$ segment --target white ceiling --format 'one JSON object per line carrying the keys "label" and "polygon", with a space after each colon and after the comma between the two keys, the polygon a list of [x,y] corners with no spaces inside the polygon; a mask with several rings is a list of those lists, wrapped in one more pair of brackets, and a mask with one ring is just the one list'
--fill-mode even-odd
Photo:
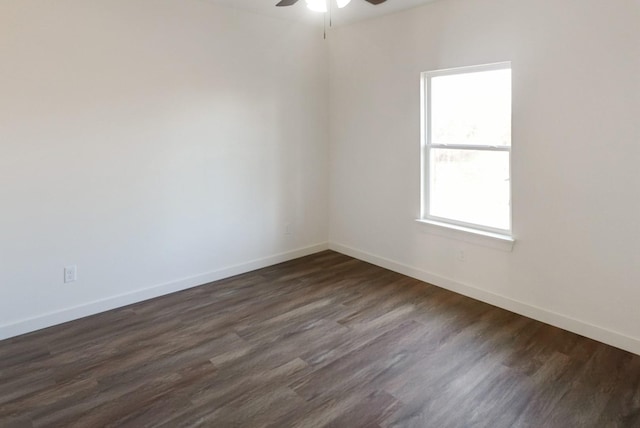
{"label": "white ceiling", "polygon": [[[342,9],[334,8],[332,14],[333,25],[337,25],[350,23],[396,12],[402,10],[413,8],[433,1],[435,0],[388,0],[384,3],[375,6],[363,0],[352,0],[350,4]],[[305,0],[298,0],[297,4],[287,7],[274,7],[279,0],[204,0],[212,3],[228,7],[247,10],[256,13],[285,19],[322,22],[322,14],[310,11],[306,7]]]}

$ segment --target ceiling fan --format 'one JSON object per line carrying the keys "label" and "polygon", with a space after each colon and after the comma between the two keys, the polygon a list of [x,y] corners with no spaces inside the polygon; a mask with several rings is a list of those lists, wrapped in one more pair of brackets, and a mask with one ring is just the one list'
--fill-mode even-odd
{"label": "ceiling fan", "polygon": [[[322,12],[325,12],[327,8],[327,4],[326,0],[306,0],[307,5],[310,9]],[[298,0],[282,0],[275,5],[279,7],[287,6],[291,6],[298,2]],[[342,8],[348,4],[351,0],[335,0],[339,8]],[[364,0],[371,4],[377,5],[385,2],[387,0]]]}
{"label": "ceiling fan", "polygon": [[[327,12],[329,12],[329,27],[333,26],[332,25],[331,11],[332,9],[331,5],[334,0],[305,0],[307,5],[307,8],[313,11],[323,13],[325,17],[324,22],[324,38],[327,39]],[[281,0],[275,5],[279,7],[295,5],[300,0]],[[351,0],[335,0],[337,6],[340,10],[350,3]],[[373,5],[378,5],[387,1],[385,0],[364,0]]]}

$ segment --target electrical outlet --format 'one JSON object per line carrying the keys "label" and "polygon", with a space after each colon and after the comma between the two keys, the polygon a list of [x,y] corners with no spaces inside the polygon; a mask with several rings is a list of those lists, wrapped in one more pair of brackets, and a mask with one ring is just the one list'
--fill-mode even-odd
{"label": "electrical outlet", "polygon": [[459,250],[457,254],[457,260],[461,262],[465,262],[466,260],[466,255],[464,250]]}
{"label": "electrical outlet", "polygon": [[285,235],[292,235],[293,233],[293,229],[291,223],[286,223],[285,226]]}
{"label": "electrical outlet", "polygon": [[66,266],[64,269],[64,282],[67,283],[73,282],[77,280],[77,267],[76,265],[72,265],[70,266]]}

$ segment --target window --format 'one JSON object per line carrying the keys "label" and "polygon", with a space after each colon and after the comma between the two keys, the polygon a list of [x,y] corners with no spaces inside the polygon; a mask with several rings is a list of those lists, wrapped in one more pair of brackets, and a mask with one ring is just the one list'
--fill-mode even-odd
{"label": "window", "polygon": [[511,146],[511,63],[494,64],[428,72],[422,73],[422,220],[502,235],[511,235],[511,185],[510,180]]}

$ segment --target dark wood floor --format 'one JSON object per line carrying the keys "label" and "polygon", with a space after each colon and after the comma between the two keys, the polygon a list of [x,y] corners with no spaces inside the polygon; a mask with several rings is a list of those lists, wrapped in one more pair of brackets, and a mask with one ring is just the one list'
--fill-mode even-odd
{"label": "dark wood floor", "polygon": [[322,253],[16,338],[0,342],[0,427],[202,426],[243,427],[640,427],[640,357],[332,252]]}

